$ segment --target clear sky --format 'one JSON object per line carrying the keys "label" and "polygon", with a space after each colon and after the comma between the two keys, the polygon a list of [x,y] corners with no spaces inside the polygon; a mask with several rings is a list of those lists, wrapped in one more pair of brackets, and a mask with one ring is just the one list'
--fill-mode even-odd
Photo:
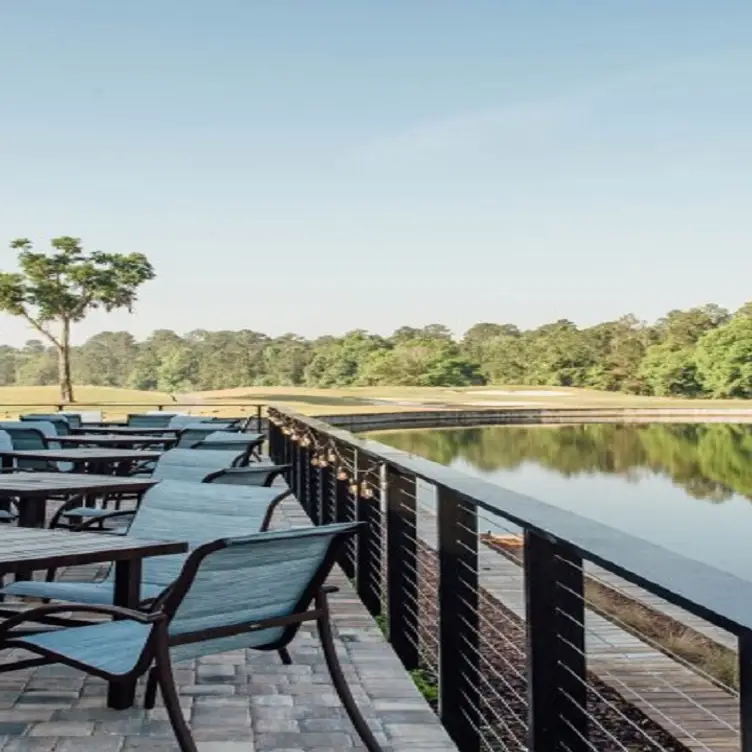
{"label": "clear sky", "polygon": [[[322,0],[8,0],[0,3],[0,247],[22,235],[40,243],[66,233],[106,251],[142,251],[151,258],[160,277],[145,287],[135,315],[94,316],[77,330],[79,339],[104,328],[128,328],[141,338],[155,328],[250,328],[276,335],[291,330],[309,336],[361,327],[386,333],[403,324],[445,323],[458,333],[480,319],[532,326],[564,316],[584,325],[632,312],[651,320],[668,310],[712,301],[733,308],[752,298],[752,1],[744,0]],[[18,343],[32,335],[21,323],[1,316],[0,341]],[[2,250],[2,269],[13,268],[13,253]]]}

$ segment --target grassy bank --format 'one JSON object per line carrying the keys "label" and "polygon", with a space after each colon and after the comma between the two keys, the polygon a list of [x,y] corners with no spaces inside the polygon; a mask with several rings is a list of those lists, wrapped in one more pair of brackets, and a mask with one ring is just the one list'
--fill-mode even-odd
{"label": "grassy bank", "polygon": [[[727,409],[752,409],[752,401],[736,400],[697,400],[656,398],[560,387],[489,386],[459,389],[441,388],[395,387],[328,389],[312,389],[300,387],[253,387],[173,395],[157,392],[88,386],[76,386],[77,408],[95,408],[102,403],[124,403],[138,409],[148,409],[150,405],[162,404],[199,413],[218,415],[243,414],[251,409],[247,403],[276,403],[309,415],[413,411],[422,409],[503,408],[642,408],[677,407]],[[7,413],[12,410],[12,406],[53,405],[59,401],[59,392],[56,386],[34,386],[30,387],[0,387],[0,409]],[[128,409],[111,407],[107,411],[109,415],[124,414]],[[227,406],[221,403],[241,403]]]}

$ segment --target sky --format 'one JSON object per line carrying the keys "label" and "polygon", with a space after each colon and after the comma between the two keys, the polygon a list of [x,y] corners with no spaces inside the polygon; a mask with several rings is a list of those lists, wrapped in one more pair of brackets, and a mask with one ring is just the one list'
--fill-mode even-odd
{"label": "sky", "polygon": [[[440,321],[459,334],[477,321],[513,322],[526,328],[564,317],[584,326],[632,312],[650,321],[671,309],[715,302],[732,309],[752,298],[752,4],[747,0],[238,0],[24,0],[0,5],[0,269],[15,269],[9,240],[28,236],[42,249],[56,235],[80,236],[88,249],[148,254],[159,276],[143,288],[135,313],[95,314],[76,328],[77,342],[103,329],[128,329],[141,339],[154,329],[255,329],[275,336],[291,330],[308,337],[362,328],[381,333]],[[0,343],[20,344],[34,335],[22,322],[0,314]]]}

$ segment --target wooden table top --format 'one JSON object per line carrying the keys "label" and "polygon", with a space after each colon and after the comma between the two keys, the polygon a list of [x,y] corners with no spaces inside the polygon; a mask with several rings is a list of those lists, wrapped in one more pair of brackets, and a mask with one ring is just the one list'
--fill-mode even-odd
{"label": "wooden table top", "polygon": [[[34,496],[47,496],[53,494],[99,492],[115,493],[120,492],[136,492],[146,490],[159,482],[148,477],[125,477],[113,475],[103,475],[80,473],[45,472],[17,472],[13,473],[0,473],[0,497],[17,496],[27,497]],[[7,529],[5,525],[0,532]]]}
{"label": "wooden table top", "polygon": [[110,561],[118,561],[187,552],[188,548],[187,542],[145,540],[127,536],[122,537],[88,533],[3,526],[0,532],[0,570],[14,569],[18,564],[33,569],[53,568]]}
{"label": "wooden table top", "polygon": [[87,461],[96,462],[143,460],[154,460],[159,458],[163,452],[156,450],[123,449],[111,448],[63,448],[57,449],[47,448],[45,449],[21,450],[10,450],[0,449],[0,457],[6,456],[21,459],[38,459],[68,462],[83,462]]}
{"label": "wooden table top", "polygon": [[100,446],[116,446],[120,447],[131,446],[142,444],[174,443],[177,439],[174,435],[162,436],[143,434],[116,435],[110,434],[91,433],[62,436],[58,436],[55,440],[63,445],[68,444],[75,445],[90,444]]}

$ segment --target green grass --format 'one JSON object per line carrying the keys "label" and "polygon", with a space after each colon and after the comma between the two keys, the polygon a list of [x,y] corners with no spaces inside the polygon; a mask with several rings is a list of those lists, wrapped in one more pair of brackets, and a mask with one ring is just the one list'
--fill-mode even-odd
{"label": "green grass", "polygon": [[[288,387],[252,387],[194,393],[177,396],[180,406],[198,414],[223,415],[241,415],[255,412],[252,403],[276,403],[309,415],[411,411],[427,409],[496,408],[585,408],[676,407],[730,409],[750,409],[752,401],[738,400],[698,400],[644,397],[592,390],[556,387],[489,386],[455,389],[447,388],[392,387],[327,389]],[[105,408],[106,417],[121,417],[128,412],[148,409],[149,405],[163,404],[168,407],[174,404],[169,396],[163,393],[103,387],[77,386],[76,391],[77,407],[96,409],[101,403],[122,403],[135,406],[130,410],[126,407]],[[57,386],[36,387],[0,387],[0,414],[16,413],[20,410],[43,410],[59,401]],[[220,403],[237,403],[227,406]],[[209,403],[206,407],[197,403]]]}

